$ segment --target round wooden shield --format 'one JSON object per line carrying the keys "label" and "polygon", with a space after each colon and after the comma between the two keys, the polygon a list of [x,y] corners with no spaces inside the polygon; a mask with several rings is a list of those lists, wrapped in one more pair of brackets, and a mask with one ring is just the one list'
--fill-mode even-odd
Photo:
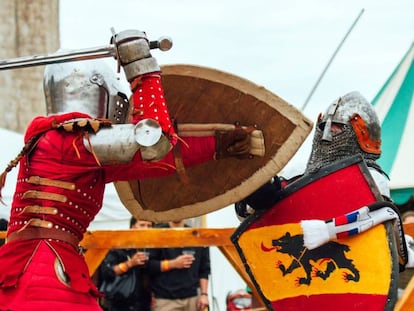
{"label": "round wooden shield", "polygon": [[124,182],[116,182],[115,186],[122,202],[135,217],[158,222],[195,217],[223,208],[243,198],[268,181],[283,168],[296,152],[312,129],[312,123],[297,109],[270,91],[247,80],[231,74],[210,68],[188,65],[168,65],[162,67],[162,82],[170,114],[179,124],[192,123],[206,124],[211,123],[254,125],[263,132],[265,144],[265,156],[251,159],[242,159],[230,158],[206,163],[186,169],[187,183],[183,183],[177,175],[154,179]]}

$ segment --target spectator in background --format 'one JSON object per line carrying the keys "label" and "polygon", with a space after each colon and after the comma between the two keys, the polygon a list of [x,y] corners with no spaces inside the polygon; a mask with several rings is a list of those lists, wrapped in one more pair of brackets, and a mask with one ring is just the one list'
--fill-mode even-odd
{"label": "spectator in background", "polygon": [[[172,248],[150,249],[149,269],[153,277],[152,282],[152,287],[154,299],[153,311],[163,311],[167,310],[182,311],[203,311],[209,306],[208,293],[208,279],[210,272],[210,259],[208,247],[185,247],[181,248]],[[175,228],[190,227],[182,220],[177,220],[161,225],[162,228]]]}
{"label": "spectator in background", "polygon": [[405,223],[414,223],[414,210],[410,210],[405,212],[401,215],[401,218],[404,224]]}
{"label": "spectator in background", "polygon": [[[136,289],[133,295],[127,299],[119,300],[115,300],[101,299],[101,306],[108,311],[151,311],[151,293],[150,278],[146,269],[148,261],[148,253],[141,250],[133,249],[114,249],[108,253],[100,267],[100,271],[99,282],[101,283],[105,280],[113,280],[116,275],[120,275],[133,269],[137,277]],[[153,227],[153,223],[148,221],[138,220],[131,217],[130,226],[131,229],[148,229]]]}
{"label": "spectator in background", "polygon": [[230,292],[228,294],[226,298],[226,311],[243,311],[252,310],[252,294],[246,291],[248,290],[244,289],[238,289],[238,290]]}
{"label": "spectator in background", "polygon": [[[8,221],[7,220],[2,218],[1,220],[0,218],[0,231],[7,231],[8,223]],[[0,239],[0,246],[4,244],[5,243],[5,239]]]}

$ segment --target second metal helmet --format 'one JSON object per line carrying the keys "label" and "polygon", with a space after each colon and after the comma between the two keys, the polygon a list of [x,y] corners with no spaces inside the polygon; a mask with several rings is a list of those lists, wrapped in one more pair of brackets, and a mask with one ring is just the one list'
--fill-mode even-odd
{"label": "second metal helmet", "polygon": [[105,118],[110,120],[114,123],[125,123],[129,113],[128,88],[123,86],[113,70],[101,59],[85,60],[72,62],[51,64],[46,66],[45,70],[43,83],[48,115],[74,111],[86,113],[95,118]]}
{"label": "second metal helmet", "polygon": [[376,154],[381,154],[380,144],[381,146],[381,128],[379,120],[373,106],[358,92],[354,91],[346,94],[333,102],[327,109],[325,113],[318,122],[318,126],[323,129],[322,140],[328,141],[332,141],[332,134],[331,129],[332,123],[351,125],[357,137],[360,147],[364,152]]}
{"label": "second metal helmet", "polygon": [[374,166],[381,153],[381,130],[379,121],[373,106],[358,92],[351,92],[334,101],[327,109],[324,115],[321,115],[318,119],[313,140],[312,149],[307,165],[305,173],[313,173],[325,166],[357,154],[361,155],[368,165]]}

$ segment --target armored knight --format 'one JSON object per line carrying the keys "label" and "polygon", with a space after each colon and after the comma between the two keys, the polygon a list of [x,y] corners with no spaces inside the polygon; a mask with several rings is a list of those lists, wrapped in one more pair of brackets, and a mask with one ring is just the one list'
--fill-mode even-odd
{"label": "armored knight", "polygon": [[[346,94],[333,102],[329,105],[324,114],[319,115],[315,128],[312,149],[304,174],[310,174],[315,173],[325,166],[352,156],[360,153],[369,168],[370,172],[383,196],[389,199],[390,195],[388,183],[388,178],[376,162],[381,154],[381,127],[376,113],[372,105],[358,92],[354,91]],[[278,198],[274,194],[280,189],[298,178],[297,176],[289,180],[276,176],[272,181],[266,184],[244,200],[240,202],[236,203],[236,212],[241,219],[254,212],[255,209],[264,209],[269,208],[274,205]]]}
{"label": "armored knight", "polygon": [[14,200],[12,204],[6,244],[0,249],[0,310],[101,310],[96,301],[100,294],[90,279],[87,265],[78,248],[78,244],[89,225],[102,206],[105,184],[119,180],[128,180],[162,176],[175,173],[174,155],[171,151],[174,145],[181,144],[182,163],[189,166],[229,156],[248,155],[249,134],[241,128],[204,137],[186,137],[178,140],[170,119],[161,84],[160,69],[155,58],[150,55],[149,43],[144,32],[127,30],[113,37],[118,57],[132,91],[132,99],[130,108],[127,94],[112,71],[106,69],[104,61],[82,61],[70,63],[48,65],[45,70],[44,83],[48,116],[35,118],[27,128],[24,138],[25,146],[16,159],[9,164],[1,179],[3,183],[7,172],[15,166],[20,164]]}
{"label": "armored knight", "polygon": [[[238,217],[246,218],[231,238],[242,255],[246,269],[269,310],[287,309],[291,310],[306,309],[331,310],[339,305],[341,310],[363,310],[367,305],[376,310],[393,310],[397,299],[397,286],[398,272],[411,264],[413,256],[409,252],[397,208],[391,201],[387,177],[376,162],[381,153],[380,124],[374,109],[359,92],[351,92],[339,98],[329,105],[325,113],[319,116],[316,124],[312,150],[304,174],[287,180],[277,176],[242,201],[235,204]],[[371,292],[373,285],[363,285],[364,281],[377,278],[383,282],[383,288]],[[338,268],[345,268],[342,278],[330,278],[331,272]],[[321,261],[333,262],[325,267]],[[276,267],[267,268],[275,261]],[[362,285],[359,290],[354,290],[358,285]],[[265,243],[267,238],[269,248]]]}

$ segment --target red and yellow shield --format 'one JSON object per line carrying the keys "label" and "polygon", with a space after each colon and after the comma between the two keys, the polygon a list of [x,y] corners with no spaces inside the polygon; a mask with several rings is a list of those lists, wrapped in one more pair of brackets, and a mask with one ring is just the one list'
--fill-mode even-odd
{"label": "red and yellow shield", "polygon": [[271,209],[259,212],[244,221],[231,237],[257,290],[270,310],[392,310],[396,300],[396,285],[395,278],[399,269],[391,223],[378,225],[363,233],[350,237],[331,241],[313,250],[304,247],[302,228],[300,224],[301,220],[318,219],[327,220],[352,211],[381,199],[367,168],[360,157],[356,157],[331,166],[312,176],[305,176],[291,184],[280,192],[280,200]]}

